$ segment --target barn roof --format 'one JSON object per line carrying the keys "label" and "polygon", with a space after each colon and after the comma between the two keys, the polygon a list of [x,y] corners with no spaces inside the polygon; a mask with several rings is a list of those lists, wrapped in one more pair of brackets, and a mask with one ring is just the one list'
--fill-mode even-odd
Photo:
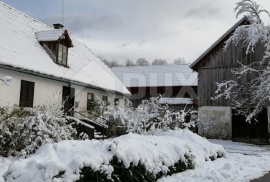
{"label": "barn roof", "polygon": [[232,32],[239,26],[248,21],[248,18],[245,16],[240,20],[232,27],[223,35],[213,44],[200,56],[193,62],[190,66],[191,69],[195,70],[195,66],[207,55],[217,46],[221,43],[225,41]]}
{"label": "barn roof", "polygon": [[113,73],[119,78],[126,87],[151,87],[174,86],[197,86],[197,73],[192,71],[194,70],[189,68],[189,65],[157,65],[153,66],[145,66],[123,67],[118,67],[112,68]]}
{"label": "barn roof", "polygon": [[126,95],[130,95],[130,93],[117,77],[113,74],[109,68],[96,57],[86,45],[74,39],[72,41],[74,47],[69,49],[68,62],[68,68],[55,64],[53,61],[40,44],[38,40],[54,40],[59,36],[60,36],[63,30],[56,30],[49,26],[11,7],[0,1],[0,67],[9,68],[26,72],[30,72],[34,74],[74,83],[89,87],[115,92]]}

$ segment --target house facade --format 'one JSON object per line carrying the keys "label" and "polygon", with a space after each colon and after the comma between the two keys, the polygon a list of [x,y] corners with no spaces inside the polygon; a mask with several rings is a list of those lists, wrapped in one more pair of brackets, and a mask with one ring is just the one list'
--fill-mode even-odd
{"label": "house facade", "polygon": [[192,71],[189,67],[189,65],[154,65],[152,66],[144,66],[122,67],[118,67],[112,68],[113,73],[117,76],[128,89],[131,93],[130,99],[135,107],[136,107],[140,104],[142,100],[150,99],[152,97],[157,97],[161,96],[160,104],[167,104],[177,111],[187,109],[197,110],[197,73]]}
{"label": "house facade", "polygon": [[255,49],[254,53],[246,54],[246,48],[240,44],[236,45],[230,45],[226,51],[223,48],[226,41],[238,26],[242,25],[249,24],[248,20],[244,17],[231,28],[193,63],[189,66],[195,71],[198,72],[198,113],[200,121],[199,128],[199,134],[200,134],[208,138],[218,138],[227,139],[235,141],[246,142],[260,144],[265,144],[269,143],[268,137],[269,129],[269,110],[268,106],[257,116],[258,122],[252,121],[250,124],[245,121],[245,116],[237,115],[230,99],[225,99],[213,100],[212,97],[214,97],[217,89],[216,83],[220,83],[224,81],[233,80],[239,82],[245,83],[253,78],[244,77],[239,80],[231,71],[240,67],[239,62],[245,65],[247,65],[255,61],[258,61],[262,59],[264,54],[264,49],[263,45],[257,45]]}
{"label": "house facade", "polygon": [[0,1],[0,42],[5,43],[0,45],[0,79],[6,76],[10,76],[16,80],[9,86],[0,85],[0,106],[16,106],[29,107],[42,106],[65,101],[64,111],[68,114],[73,115],[78,118],[93,117],[92,113],[94,100],[100,99],[112,104],[119,102],[123,107],[125,98],[129,97],[130,93],[127,89],[111,71],[111,70],[96,57],[86,45],[74,39],[70,36],[67,28],[60,24],[56,24],[49,26],[9,6]]}

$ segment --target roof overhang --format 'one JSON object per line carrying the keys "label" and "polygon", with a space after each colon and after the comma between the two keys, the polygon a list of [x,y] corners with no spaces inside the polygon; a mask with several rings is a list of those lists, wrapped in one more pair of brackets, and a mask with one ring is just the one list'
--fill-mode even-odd
{"label": "roof overhang", "polygon": [[98,87],[88,84],[87,84],[80,82],[68,79],[58,77],[52,76],[54,75],[49,75],[34,71],[20,68],[19,67],[15,67],[13,66],[0,64],[0,68],[5,69],[22,73],[48,79],[61,82],[63,83],[72,84],[80,86],[97,90],[114,94],[122,96],[128,97],[132,94],[131,93],[127,94],[112,90],[110,90]]}
{"label": "roof overhang", "polygon": [[195,71],[197,70],[196,67],[199,62],[206,56],[217,46],[221,43],[225,41],[228,37],[229,36],[232,34],[237,27],[246,23],[249,23],[248,18],[245,16],[240,20],[232,27],[223,35],[213,44],[199,57],[192,63],[189,67]]}

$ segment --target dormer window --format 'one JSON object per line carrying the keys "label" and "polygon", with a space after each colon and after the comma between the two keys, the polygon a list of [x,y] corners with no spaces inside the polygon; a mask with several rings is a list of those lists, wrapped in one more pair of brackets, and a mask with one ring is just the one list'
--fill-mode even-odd
{"label": "dormer window", "polygon": [[67,64],[68,50],[67,46],[60,44],[59,43],[58,52],[58,58],[57,63],[61,65],[67,66]]}
{"label": "dormer window", "polygon": [[49,55],[51,58],[56,64],[68,67],[68,48],[73,47],[73,45],[68,33],[67,29],[62,25],[60,24],[54,24],[54,29],[42,31],[36,33],[36,37],[40,43]]}

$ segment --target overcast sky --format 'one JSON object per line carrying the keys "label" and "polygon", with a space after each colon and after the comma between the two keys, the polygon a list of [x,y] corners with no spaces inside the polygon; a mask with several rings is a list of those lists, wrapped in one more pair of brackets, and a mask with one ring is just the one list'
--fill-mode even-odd
{"label": "overcast sky", "polygon": [[[171,62],[178,57],[185,57],[186,61],[192,62],[210,46],[237,21],[233,10],[236,4],[239,0],[64,0],[64,25],[68,28],[72,38],[76,38],[83,42],[97,55],[102,55],[110,60],[114,59],[123,62],[127,58],[135,60],[140,57],[144,57],[150,62],[156,58],[161,58]],[[62,22],[62,0],[1,0],[6,3],[27,14],[47,24]],[[270,0],[257,0],[264,8],[270,10]]]}

